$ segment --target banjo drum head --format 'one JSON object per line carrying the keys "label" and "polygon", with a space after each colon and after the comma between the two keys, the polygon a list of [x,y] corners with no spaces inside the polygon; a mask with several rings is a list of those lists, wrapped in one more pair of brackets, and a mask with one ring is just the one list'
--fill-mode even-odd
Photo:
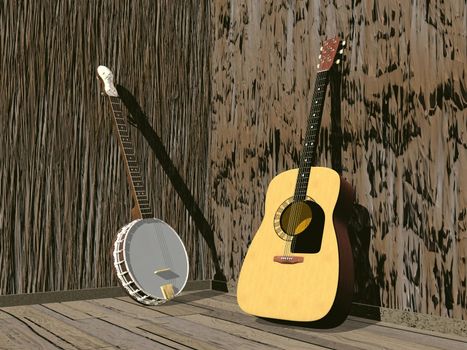
{"label": "banjo drum head", "polygon": [[[187,254],[183,243],[177,233],[168,224],[161,220],[154,218],[149,219],[139,219],[135,220],[121,230],[127,231],[122,238],[123,246],[123,259],[127,270],[133,283],[145,294],[149,297],[160,299],[160,303],[166,300],[160,287],[167,284],[172,284],[175,296],[182,291],[187,281],[189,267]],[[114,249],[119,249],[116,244]]]}

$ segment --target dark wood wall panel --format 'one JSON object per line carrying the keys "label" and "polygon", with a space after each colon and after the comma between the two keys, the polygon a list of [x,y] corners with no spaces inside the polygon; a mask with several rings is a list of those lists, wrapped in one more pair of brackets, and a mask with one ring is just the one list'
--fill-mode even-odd
{"label": "dark wood wall panel", "polygon": [[[278,172],[298,166],[298,159],[309,109],[321,40],[337,35],[343,36],[349,43],[340,77],[333,82],[327,98],[322,125],[318,164],[337,168],[355,187],[358,201],[350,223],[356,263],[356,301],[412,311],[466,319],[467,244],[465,175],[467,171],[466,134],[466,5],[464,1],[277,1],[239,1],[218,1],[212,7],[212,104],[210,145],[212,150],[210,175],[213,197],[210,211],[216,227],[223,227],[219,251],[228,278],[236,280],[248,244],[261,221],[267,184]],[[340,110],[331,106],[331,97],[340,96]]]}
{"label": "dark wood wall panel", "polygon": [[[119,152],[113,135],[108,102],[100,96],[94,70],[101,63],[113,69],[117,82],[135,97],[215,235],[218,259],[230,284],[235,286],[243,257],[264,213],[264,196],[271,178],[280,172],[297,166],[316,72],[320,41],[340,33],[350,43],[338,77],[332,80],[325,107],[317,163],[341,171],[357,190],[357,202],[350,224],[357,278],[355,301],[456,318],[466,318],[467,279],[466,140],[466,4],[462,1],[257,1],[138,1],[128,2],[1,2],[0,7],[0,110],[2,134],[0,140],[0,294],[87,288],[115,285],[110,256],[111,243],[120,227],[129,221],[130,198]],[[155,214],[173,226],[187,245],[191,266],[190,279],[212,278],[211,253],[152,149],[136,129],[131,129]]]}
{"label": "dark wood wall panel", "polygon": [[[6,294],[97,287],[115,285],[110,256],[111,244],[119,228],[129,221],[130,199],[123,167],[113,134],[108,101],[100,97],[95,71],[99,64],[107,65],[115,73],[116,81],[135,96],[201,209],[206,207],[206,176],[207,128],[209,105],[209,8],[207,3],[162,1],[100,2],[46,1],[3,1],[0,5],[0,79],[1,137],[0,160],[0,262],[2,269],[0,280],[0,294]],[[134,129],[133,134],[155,214],[175,228],[186,244],[191,264],[190,279],[211,278],[210,253],[159,163],[143,138]]]}

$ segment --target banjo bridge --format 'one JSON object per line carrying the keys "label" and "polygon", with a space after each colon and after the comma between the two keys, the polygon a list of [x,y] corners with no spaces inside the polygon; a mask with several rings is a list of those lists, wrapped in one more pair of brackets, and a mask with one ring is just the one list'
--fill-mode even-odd
{"label": "banjo bridge", "polygon": [[175,297],[174,293],[173,286],[172,284],[164,284],[166,285],[162,285],[160,288],[165,299],[169,300]]}

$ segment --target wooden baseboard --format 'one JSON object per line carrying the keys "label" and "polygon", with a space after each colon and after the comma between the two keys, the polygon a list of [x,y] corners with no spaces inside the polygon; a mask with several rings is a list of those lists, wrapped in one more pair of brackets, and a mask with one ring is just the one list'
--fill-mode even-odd
{"label": "wooden baseboard", "polygon": [[[104,298],[123,297],[127,295],[123,288],[119,286],[107,287],[88,289],[61,291],[31,293],[8,295],[4,295],[0,296],[0,307],[23,305],[39,304],[80,300],[97,299]],[[190,291],[208,289],[212,288],[212,280],[194,280],[192,281],[187,281],[184,291]]]}
{"label": "wooden baseboard", "polygon": [[423,330],[454,334],[467,337],[467,320],[465,320],[413,312],[387,308],[365,304],[355,303],[354,301],[349,315],[394,324],[396,325],[410,327]]}

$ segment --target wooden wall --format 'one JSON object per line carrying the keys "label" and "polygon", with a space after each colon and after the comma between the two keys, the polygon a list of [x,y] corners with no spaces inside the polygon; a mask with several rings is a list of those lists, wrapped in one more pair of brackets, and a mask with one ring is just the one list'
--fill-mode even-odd
{"label": "wooden wall", "polygon": [[[118,81],[137,99],[214,232],[219,262],[230,283],[234,286],[245,252],[264,214],[264,193],[273,175],[297,166],[315,75],[320,41],[338,34],[348,40],[346,58],[328,93],[321,132],[318,164],[336,168],[356,187],[357,201],[350,225],[357,270],[356,301],[382,306],[465,319],[467,291],[466,154],[466,4],[462,1],[273,1],[221,0],[212,2],[139,0],[130,2],[0,2],[0,118],[2,134],[0,146],[0,294],[115,286],[109,250],[118,228],[129,220],[130,200],[120,156],[112,133],[108,102],[100,97],[94,69],[101,63],[111,67]],[[185,241],[191,261],[191,279],[212,278],[211,253],[156,157],[140,134],[132,129],[155,214],[173,226]],[[331,96],[341,100],[331,108]]]}
{"label": "wooden wall", "polygon": [[[96,73],[97,65],[104,64],[113,70],[117,81],[135,96],[200,207],[204,210],[206,203],[206,159],[209,101],[209,7],[205,2],[141,1],[1,1],[0,6],[0,70],[0,113],[1,117],[0,178],[0,294],[74,289],[116,285],[116,279],[112,274],[111,245],[119,228],[129,221],[130,199],[122,162],[112,130],[110,106],[106,98],[100,97]],[[190,279],[206,279],[211,277],[210,253],[153,153],[138,132],[133,132],[143,172],[156,216],[162,218],[178,231],[188,247],[191,267]]]}
{"label": "wooden wall", "polygon": [[338,35],[347,39],[346,59],[340,69],[341,77],[331,87],[333,97],[340,96],[340,110],[334,110],[331,123],[330,89],[323,117],[318,165],[336,167],[356,187],[357,205],[351,218],[351,237],[354,248],[357,280],[355,300],[387,307],[466,319],[467,244],[466,215],[467,194],[466,109],[466,4],[462,1],[261,1],[233,0],[216,2],[211,9],[213,42],[212,65],[212,103],[210,144],[211,150],[210,185],[213,192],[213,202],[209,208],[216,227],[222,227],[223,240],[220,252],[228,277],[236,278],[248,244],[261,221],[266,188],[273,176],[286,169],[296,167],[309,109],[321,40]]}

